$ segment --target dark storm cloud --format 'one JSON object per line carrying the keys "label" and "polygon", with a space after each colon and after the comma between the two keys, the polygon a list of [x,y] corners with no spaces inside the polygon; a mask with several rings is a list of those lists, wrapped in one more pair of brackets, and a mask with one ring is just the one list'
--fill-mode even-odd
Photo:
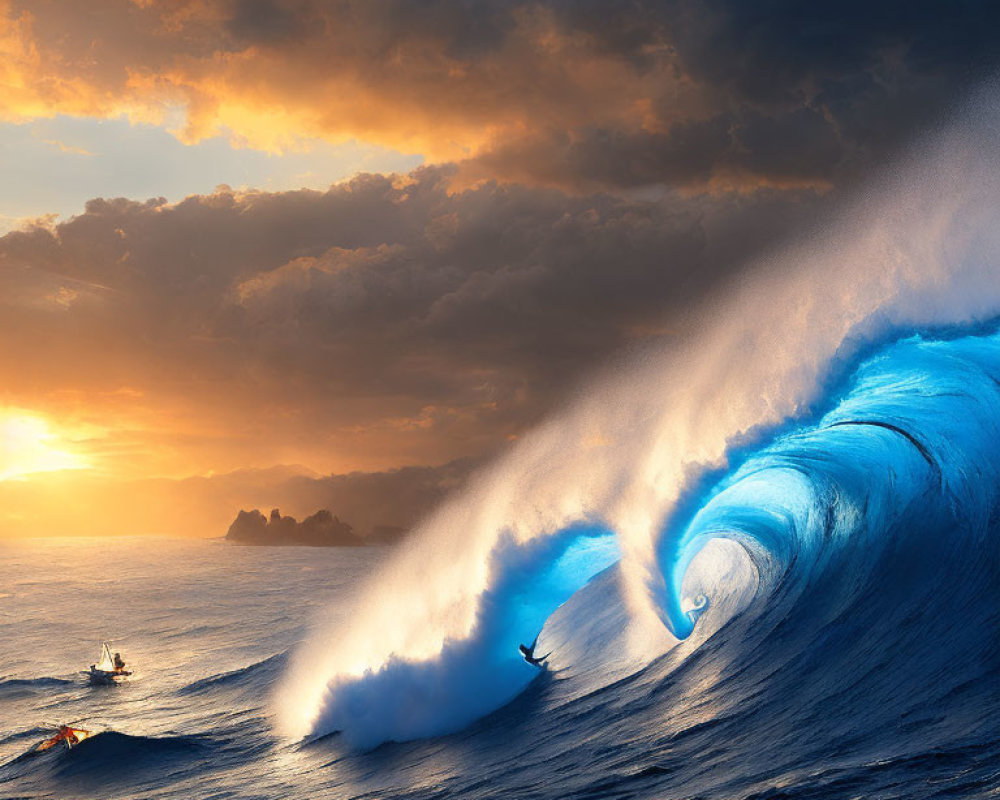
{"label": "dark storm cloud", "polygon": [[611,3],[573,2],[551,4],[565,30],[589,37],[595,52],[631,63],[637,78],[672,70],[695,85],[705,107],[696,120],[677,119],[673,86],[663,80],[664,92],[649,91],[649,110],[641,129],[622,119],[617,127],[566,127],[555,133],[531,130],[519,140],[497,144],[466,167],[470,174],[506,175],[523,180],[533,177],[565,185],[623,187],[662,183],[698,186],[716,177],[745,186],[755,182],[823,185],[857,177],[955,106],[976,83],[992,76],[999,59],[991,31],[1000,23],[1000,7],[987,3],[798,3],[785,0],[752,3],[728,2]]}
{"label": "dark storm cloud", "polygon": [[660,5],[660,21],[671,25],[671,39],[688,73],[747,102],[782,106],[803,101],[810,94],[834,93],[867,73],[867,79],[919,77],[926,80],[942,74],[963,81],[979,76],[998,58],[991,30],[1000,17],[996,4],[984,2],[905,2],[898,0],[876,3],[847,0],[843,2],[805,3],[783,0],[743,3],[732,0],[701,2],[688,1]]}
{"label": "dark storm cloud", "polygon": [[309,31],[308,21],[304,16],[274,0],[238,0],[234,4],[231,15],[226,22],[226,28],[237,41],[255,44],[275,44],[287,41],[291,38],[308,35]]}
{"label": "dark storm cloud", "polygon": [[698,190],[837,184],[864,174],[922,127],[932,123],[996,66],[998,51],[992,40],[1000,9],[993,3],[740,1],[540,0],[535,2],[371,0],[174,0],[158,3],[105,0],[98,15],[89,6],[57,0],[44,6],[14,3],[0,21],[12,90],[0,99],[0,112],[12,118],[58,112],[110,116],[125,112],[144,119],[181,104],[187,110],[183,137],[193,140],[228,131],[241,142],[278,149],[299,136],[353,137],[422,153],[432,162],[464,161],[461,186],[485,177],[554,184],[582,192],[664,184]]}
{"label": "dark storm cloud", "polygon": [[83,392],[122,386],[211,422],[214,435],[240,458],[283,444],[295,452],[327,447],[375,467],[409,461],[429,463],[491,450],[548,410],[572,382],[621,347],[669,333],[669,313],[689,303],[740,261],[801,220],[821,199],[807,193],[762,193],[751,205],[739,200],[630,200],[605,194],[573,196],[555,190],[488,184],[456,194],[448,191],[449,169],[425,168],[404,179],[365,175],[325,192],[220,193],[173,204],[94,200],[85,213],[53,229],[37,228],[0,238],[0,275],[5,289],[0,330],[13,347],[0,356],[9,394]]}
{"label": "dark storm cloud", "polygon": [[677,123],[668,133],[587,128],[570,132],[558,130],[545,133],[539,132],[500,145],[462,167],[464,174],[479,175],[501,174],[508,180],[554,184],[585,190],[611,186],[621,188],[663,183],[675,186],[704,186],[735,144],[730,119],[726,116],[717,116],[708,120]]}
{"label": "dark storm cloud", "polygon": [[602,187],[630,188],[661,184],[692,189],[752,189],[760,185],[796,187],[802,185],[825,187],[833,184],[845,159],[854,152],[852,143],[845,141],[835,126],[819,112],[806,108],[795,108],[783,114],[774,115],[752,112],[719,114],[703,121],[678,122],[667,133],[631,132],[603,129],[585,129],[572,133],[554,132],[544,138],[539,135],[503,145],[462,167],[469,173],[493,174],[502,173],[513,180],[534,181],[592,190]]}

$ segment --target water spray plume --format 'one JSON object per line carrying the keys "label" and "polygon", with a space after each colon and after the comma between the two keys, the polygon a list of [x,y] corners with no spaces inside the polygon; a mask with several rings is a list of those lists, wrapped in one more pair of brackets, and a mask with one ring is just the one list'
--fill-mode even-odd
{"label": "water spray plume", "polygon": [[[889,494],[911,506],[928,481],[927,461],[913,444],[888,428],[833,423],[859,420],[843,410],[822,421],[816,412],[835,409],[838,391],[873,420],[898,416],[905,397],[893,388],[901,371],[936,397],[931,373],[950,375],[933,346],[917,341],[890,353],[889,371],[868,370],[868,384],[854,395],[838,382],[874,347],[917,330],[982,322],[1000,314],[997,257],[1000,253],[1000,109],[990,93],[945,132],[918,145],[834,221],[747,269],[694,312],[669,346],[602,375],[569,407],[524,437],[421,525],[356,596],[351,612],[335,624],[319,622],[294,659],[276,698],[281,731],[296,738],[339,730],[357,747],[452,732],[513,699],[537,674],[517,655],[518,642],[530,642],[557,608],[608,567],[621,560],[610,580],[618,580],[629,614],[615,658],[647,660],[676,646],[703,625],[713,631],[780,579],[792,555],[809,551],[821,563],[847,555],[816,554],[825,530],[851,541],[864,502],[885,528],[893,524]],[[831,452],[880,476],[879,465],[890,464],[911,482],[860,485],[857,471],[817,467],[818,452]],[[961,357],[975,375],[987,374],[995,354],[967,346]],[[744,465],[719,483],[706,483],[706,476],[722,475],[738,461]],[[969,430],[991,442],[985,421]],[[839,492],[843,503],[832,508],[825,491]],[[982,455],[976,443],[964,437],[966,452]],[[940,415],[951,408],[927,401]],[[539,647],[547,653],[545,628]]]}

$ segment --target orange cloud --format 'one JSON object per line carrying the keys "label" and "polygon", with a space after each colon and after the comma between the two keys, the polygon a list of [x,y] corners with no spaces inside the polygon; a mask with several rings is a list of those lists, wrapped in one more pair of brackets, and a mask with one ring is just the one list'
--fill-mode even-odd
{"label": "orange cloud", "polygon": [[57,114],[116,117],[169,126],[186,143],[224,134],[236,145],[280,152],[303,147],[308,138],[355,139],[424,154],[429,162],[461,162],[460,187],[486,179],[542,183],[584,191],[667,185],[687,190],[830,185],[845,175],[861,174],[918,126],[931,121],[998,60],[996,47],[986,34],[993,9],[970,14],[947,4],[908,14],[885,13],[847,25],[837,4],[808,4],[766,20],[747,14],[745,3],[728,0],[708,4],[637,2],[597,4],[526,0],[484,0],[474,3],[397,0],[49,0],[43,4],[0,0],[0,119],[18,121]]}
{"label": "orange cloud", "polygon": [[641,71],[615,53],[603,52],[589,35],[568,30],[543,6],[510,6],[489,44],[465,50],[461,37],[477,24],[467,11],[439,8],[403,15],[398,3],[273,4],[273,18],[256,21],[239,10],[248,4],[219,2],[139,3],[108,0],[98,3],[104,14],[68,0],[53,2],[33,14],[6,0],[0,3],[0,76],[9,90],[0,100],[0,115],[12,121],[59,113],[105,117],[124,114],[134,121],[164,123],[180,109],[184,120],[175,133],[188,143],[225,132],[236,144],[277,151],[295,147],[305,137],[322,136],[336,142],[354,138],[426,154],[431,160],[463,160],[527,130],[608,124],[638,129],[648,124],[653,96],[670,95],[675,117],[690,116],[705,105],[689,81],[677,77],[675,60],[668,46],[646,48],[648,63]]}

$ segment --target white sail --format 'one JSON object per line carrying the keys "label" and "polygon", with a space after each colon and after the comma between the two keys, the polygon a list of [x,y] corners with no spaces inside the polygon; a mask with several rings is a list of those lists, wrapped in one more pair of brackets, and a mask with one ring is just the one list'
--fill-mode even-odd
{"label": "white sail", "polygon": [[102,648],[101,657],[99,661],[95,666],[98,670],[107,671],[113,671],[114,665],[111,652],[107,643],[103,643]]}

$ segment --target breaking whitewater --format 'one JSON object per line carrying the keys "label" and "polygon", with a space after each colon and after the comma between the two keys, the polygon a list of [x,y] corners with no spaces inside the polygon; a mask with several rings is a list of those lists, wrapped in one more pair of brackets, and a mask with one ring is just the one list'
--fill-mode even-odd
{"label": "breaking whitewater", "polygon": [[[95,619],[64,612],[51,542],[23,543],[1,551],[4,652],[0,657],[0,786],[5,794],[32,796],[483,798],[987,798],[1000,792],[1000,160],[997,109],[984,101],[959,126],[920,148],[828,227],[756,266],[694,315],[674,346],[599,380],[568,409],[520,441],[394,552],[282,552],[273,558],[215,543],[106,544],[100,557],[116,564],[108,592],[127,586],[133,609],[122,623],[138,664],[167,664],[120,689],[96,693],[64,670],[71,653],[49,654],[51,642],[100,641]],[[50,719],[88,718],[107,732],[45,758],[20,756]],[[516,647],[539,634],[540,653],[553,652],[544,671],[523,662]],[[87,556],[81,544],[62,567],[83,582]]]}

